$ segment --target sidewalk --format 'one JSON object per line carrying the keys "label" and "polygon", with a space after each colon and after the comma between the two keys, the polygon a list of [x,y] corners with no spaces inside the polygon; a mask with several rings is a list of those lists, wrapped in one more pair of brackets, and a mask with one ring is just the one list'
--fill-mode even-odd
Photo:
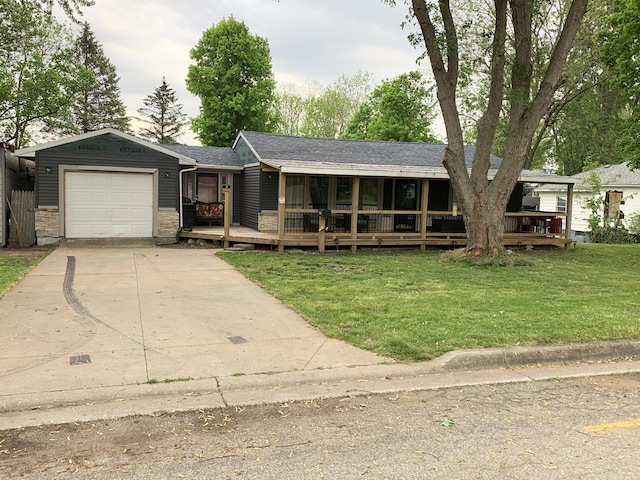
{"label": "sidewalk", "polygon": [[[323,336],[296,314],[216,257],[212,250],[158,248],[144,244],[127,247],[87,248],[76,246],[58,248],[0,301],[0,429],[188,409],[280,402],[305,399],[489,383],[519,382],[570,376],[640,372],[640,342],[611,342],[587,345],[452,352],[434,361],[407,366]],[[590,363],[576,363],[588,357]]]}

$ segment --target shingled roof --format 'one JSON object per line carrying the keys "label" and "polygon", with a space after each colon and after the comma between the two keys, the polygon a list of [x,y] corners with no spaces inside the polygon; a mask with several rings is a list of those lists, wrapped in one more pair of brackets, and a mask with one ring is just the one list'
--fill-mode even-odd
{"label": "shingled roof", "polygon": [[225,168],[242,169],[243,165],[239,156],[232,148],[228,147],[194,146],[182,145],[175,144],[173,145],[163,145],[166,149],[190,158],[196,161],[198,165],[204,165]]}
{"label": "shingled roof", "polygon": [[[628,163],[605,165],[597,168],[576,174],[571,177],[575,180],[576,189],[582,191],[591,190],[589,179],[594,172],[598,177],[602,186],[611,187],[632,187],[630,186],[640,187],[640,169],[632,170]],[[542,191],[558,190],[558,185],[542,185],[536,189]]]}
{"label": "shingled roof", "polygon": [[[261,160],[267,163],[286,164],[302,162],[309,163],[363,165],[380,167],[384,166],[403,167],[443,167],[442,163],[446,145],[441,144],[374,141],[303,137],[244,131],[239,135],[244,138]],[[474,146],[465,146],[466,163],[470,168],[475,150]],[[497,168],[501,162],[498,157],[492,156],[492,167]]]}

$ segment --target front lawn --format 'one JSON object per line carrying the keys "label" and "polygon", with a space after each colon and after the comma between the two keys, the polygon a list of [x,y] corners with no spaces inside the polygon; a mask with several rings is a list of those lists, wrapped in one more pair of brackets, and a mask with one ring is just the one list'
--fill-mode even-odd
{"label": "front lawn", "polygon": [[0,297],[53,250],[49,248],[37,247],[26,249],[8,249],[0,248]]}
{"label": "front lawn", "polygon": [[444,259],[441,251],[418,252],[338,254],[281,254],[265,252],[225,252],[218,254],[245,275],[300,313],[327,335],[402,361],[416,361],[429,359],[451,350],[469,348],[545,344],[640,338],[640,245],[578,244],[575,250],[544,250],[522,255],[524,266],[479,266],[455,259]]}

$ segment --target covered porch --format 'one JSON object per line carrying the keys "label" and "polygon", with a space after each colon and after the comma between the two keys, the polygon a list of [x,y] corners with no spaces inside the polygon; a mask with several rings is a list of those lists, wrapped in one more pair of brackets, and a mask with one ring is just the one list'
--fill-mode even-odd
{"label": "covered porch", "polygon": [[[466,232],[462,213],[458,207],[447,178],[438,178],[431,172],[432,178],[400,177],[368,177],[340,175],[288,174],[281,171],[275,176],[278,180],[277,210],[263,210],[259,212],[258,230],[233,224],[226,214],[223,226],[196,226],[190,231],[181,231],[181,238],[195,238],[222,241],[227,247],[236,243],[268,245],[282,252],[288,247],[316,248],[320,252],[330,249],[348,248],[355,252],[358,247],[377,247],[410,246],[423,249],[429,246],[466,246]],[[562,177],[555,177],[556,182],[566,185],[568,199],[565,211],[559,212],[525,211],[522,199],[525,183],[542,181],[529,175],[518,184],[503,220],[505,245],[514,246],[539,245],[553,245],[566,246],[571,244],[570,227],[573,185]],[[224,196],[224,204],[229,206],[233,196],[228,190]],[[544,180],[547,184],[552,176],[545,176]]]}

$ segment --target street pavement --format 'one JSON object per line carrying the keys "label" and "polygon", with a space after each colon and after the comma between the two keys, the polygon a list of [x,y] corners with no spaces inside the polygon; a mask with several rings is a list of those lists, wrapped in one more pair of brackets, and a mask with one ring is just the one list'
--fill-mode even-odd
{"label": "street pavement", "polygon": [[640,340],[543,347],[522,347],[451,352],[433,361],[406,365],[324,336],[297,314],[248,280],[215,255],[216,250],[157,247],[145,242],[124,242],[116,244],[69,242],[55,250],[0,300],[0,430],[40,424],[75,422],[190,409],[248,405],[348,395],[445,388],[453,386],[534,381],[552,378],[640,372]]}

